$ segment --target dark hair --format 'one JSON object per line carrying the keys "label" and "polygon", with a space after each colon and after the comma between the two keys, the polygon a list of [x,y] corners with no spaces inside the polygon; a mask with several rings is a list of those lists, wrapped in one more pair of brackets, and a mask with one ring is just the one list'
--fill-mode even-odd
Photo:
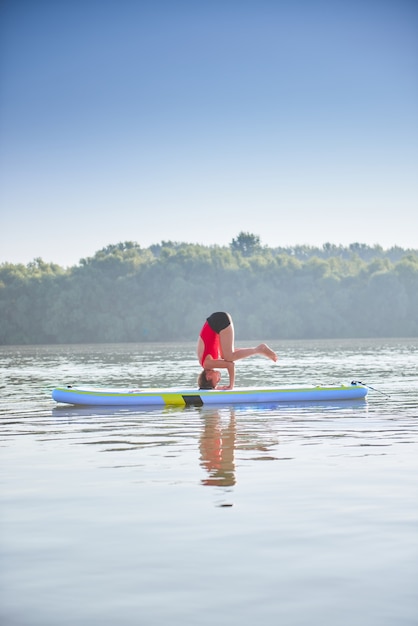
{"label": "dark hair", "polygon": [[214,389],[214,385],[212,381],[206,379],[206,370],[202,370],[202,371],[198,377],[198,381],[197,379],[199,389]]}

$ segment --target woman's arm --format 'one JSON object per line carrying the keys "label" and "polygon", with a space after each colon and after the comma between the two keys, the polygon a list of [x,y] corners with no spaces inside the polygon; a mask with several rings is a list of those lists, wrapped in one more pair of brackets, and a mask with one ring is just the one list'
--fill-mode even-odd
{"label": "woman's arm", "polygon": [[210,356],[207,356],[204,365],[205,369],[211,369],[222,368],[228,370],[229,380],[229,385],[225,386],[217,387],[219,389],[233,389],[235,381],[235,366],[234,362],[221,359],[214,359]]}

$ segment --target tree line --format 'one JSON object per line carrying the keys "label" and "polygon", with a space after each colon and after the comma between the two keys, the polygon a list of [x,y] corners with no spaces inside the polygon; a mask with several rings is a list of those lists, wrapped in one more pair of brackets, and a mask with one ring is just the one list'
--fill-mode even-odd
{"label": "tree line", "polygon": [[165,241],[145,249],[133,241],[108,246],[68,269],[38,258],[27,265],[5,263],[0,266],[0,345],[29,344],[160,341],[194,341],[205,318],[214,310],[226,310],[232,314],[236,327],[236,338],[257,340],[360,337],[418,337],[418,250],[385,249],[355,243],[347,247],[326,244],[320,248],[301,246],[290,248],[270,248],[262,245],[258,237],[249,233],[241,233],[227,246],[206,246]]}

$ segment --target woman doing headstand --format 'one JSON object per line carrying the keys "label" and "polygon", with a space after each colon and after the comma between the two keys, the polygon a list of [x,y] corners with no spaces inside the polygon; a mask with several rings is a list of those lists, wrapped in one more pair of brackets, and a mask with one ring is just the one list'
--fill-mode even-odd
{"label": "woman doing headstand", "polygon": [[231,316],[225,312],[216,312],[208,317],[200,332],[197,348],[198,359],[203,369],[198,378],[199,389],[211,389],[216,388],[221,378],[221,373],[213,368],[224,368],[228,370],[229,378],[229,385],[217,388],[232,389],[235,381],[235,361],[259,354],[264,356],[276,362],[278,357],[274,351],[264,343],[254,347],[235,349],[234,344],[234,328]]}

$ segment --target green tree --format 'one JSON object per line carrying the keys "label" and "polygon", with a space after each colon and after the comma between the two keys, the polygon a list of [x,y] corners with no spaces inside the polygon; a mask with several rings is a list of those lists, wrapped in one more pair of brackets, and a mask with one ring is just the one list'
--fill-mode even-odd
{"label": "green tree", "polygon": [[396,251],[396,262],[392,261],[391,252],[357,245],[345,248],[328,245],[324,248],[298,247],[281,251],[256,245],[251,254],[226,247],[167,242],[145,249],[131,241],[100,249],[93,257],[82,259],[79,265],[67,270],[37,259],[27,265],[0,264],[0,344],[195,340],[203,320],[214,310],[228,310],[236,320],[237,339],[260,339],[378,336],[418,336],[418,251]]}
{"label": "green tree", "polygon": [[230,246],[233,251],[240,252],[244,256],[250,256],[254,254],[259,250],[261,246],[260,241],[260,237],[254,234],[247,232],[241,231],[236,238],[233,239]]}

